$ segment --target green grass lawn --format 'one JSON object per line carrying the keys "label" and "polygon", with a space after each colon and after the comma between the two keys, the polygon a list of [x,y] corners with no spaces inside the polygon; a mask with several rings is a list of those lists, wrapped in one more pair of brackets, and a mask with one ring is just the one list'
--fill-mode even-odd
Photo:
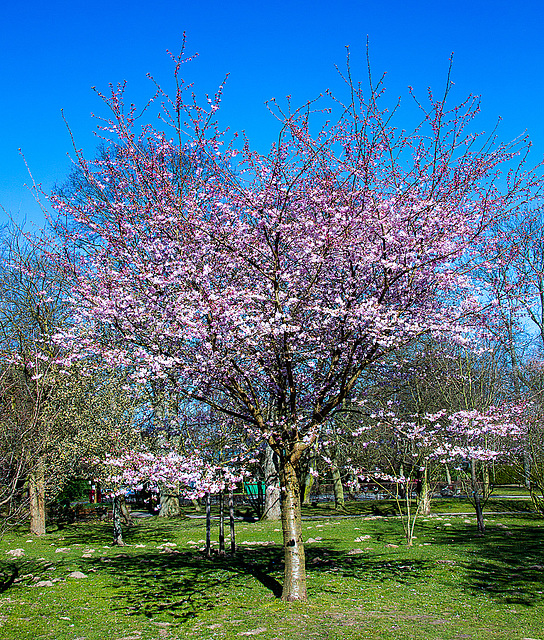
{"label": "green grass lawn", "polygon": [[[0,543],[2,591],[0,595],[0,637],[4,640],[47,638],[62,640],[134,640],[188,638],[331,639],[463,639],[544,640],[544,520],[529,512],[512,515],[488,516],[486,538],[477,537],[474,516],[451,515],[422,518],[416,526],[416,540],[410,549],[404,543],[399,519],[372,514],[347,518],[327,517],[303,522],[307,553],[309,604],[284,604],[277,597],[283,572],[280,524],[236,522],[239,550],[235,557],[205,559],[199,550],[205,537],[204,520],[142,518],[125,534],[126,548],[111,548],[111,523],[75,524],[33,540],[26,532],[10,533]],[[24,554],[17,558],[5,552],[21,548]],[[9,579],[17,569],[19,575],[10,586]],[[75,571],[87,577],[70,577]]]}
{"label": "green grass lawn", "polygon": [[[336,515],[353,516],[357,515],[366,516],[374,515],[393,516],[398,513],[398,507],[396,501],[391,499],[369,500],[347,502],[344,510],[340,512],[334,509],[334,503],[319,503],[315,506],[303,506],[302,512],[304,518],[331,517]],[[533,506],[530,496],[492,497],[483,510],[489,512],[520,512],[533,513]],[[432,513],[436,514],[447,513],[460,513],[474,514],[474,506],[465,498],[454,497],[456,498],[434,498],[431,503]],[[412,512],[416,510],[416,503],[412,500]],[[404,508],[402,500],[400,505]]]}

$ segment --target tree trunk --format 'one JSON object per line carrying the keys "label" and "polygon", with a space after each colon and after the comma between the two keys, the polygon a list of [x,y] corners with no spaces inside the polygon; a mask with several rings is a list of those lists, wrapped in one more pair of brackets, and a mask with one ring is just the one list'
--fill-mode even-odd
{"label": "tree trunk", "polygon": [[485,533],[485,525],[481,503],[476,473],[476,468],[475,461],[471,459],[471,483],[478,528],[479,533],[483,536]]}
{"label": "tree trunk", "polygon": [[303,505],[311,505],[311,493],[312,489],[315,479],[313,473],[307,472],[304,479],[303,489],[304,493],[303,494]]}
{"label": "tree trunk", "polygon": [[483,468],[483,499],[485,503],[490,496],[492,489],[491,479],[490,477],[489,468],[487,462],[482,462]]}
{"label": "tree trunk", "polygon": [[308,462],[307,471],[304,476],[303,489],[303,505],[311,505],[311,492],[315,481],[316,463],[316,452],[315,447],[312,447],[308,453]]}
{"label": "tree trunk", "polygon": [[421,514],[426,516],[430,515],[431,509],[431,505],[432,493],[428,475],[428,468],[426,464],[423,471],[422,483],[421,488],[421,493],[419,498],[421,505],[420,510]]}
{"label": "tree trunk", "polygon": [[179,498],[177,494],[163,492],[162,489],[160,493],[161,509],[160,507],[159,517],[175,517],[181,515],[181,512],[179,502]]}
{"label": "tree trunk", "polygon": [[[396,485],[397,499],[402,499],[403,501],[406,497],[406,489],[405,482],[397,482]],[[398,475],[402,478],[404,477],[404,466],[401,461],[399,467],[399,471]]]}
{"label": "tree trunk", "polygon": [[209,492],[206,495],[206,557],[210,558],[211,554],[211,496]]}
{"label": "tree trunk", "polygon": [[279,479],[275,457],[277,458],[269,444],[266,445],[264,460],[265,492],[265,499],[262,520],[280,521],[281,517],[280,492]]}
{"label": "tree trunk", "polygon": [[335,509],[340,510],[345,510],[345,503],[343,486],[339,469],[335,462],[333,462],[331,469],[334,496],[335,504]]}
{"label": "tree trunk", "polygon": [[525,450],[523,458],[523,465],[524,483],[526,488],[530,491],[532,490],[531,483],[531,459],[529,453]]}
{"label": "tree trunk", "polygon": [[46,533],[45,489],[45,472],[43,463],[40,461],[30,476],[29,481],[30,517],[30,532],[35,535],[39,536]]}
{"label": "tree trunk", "polygon": [[119,496],[119,505],[120,517],[123,524],[127,526],[132,526],[134,523],[131,516],[129,508],[127,504],[125,496]]}
{"label": "tree trunk", "polygon": [[485,524],[481,505],[479,495],[477,492],[475,495],[475,502],[474,502],[477,520],[477,524],[479,533],[483,536],[485,533]]}
{"label": "tree trunk", "polygon": [[230,546],[231,554],[234,554],[236,550],[235,531],[234,508],[234,502],[233,491],[231,488],[229,495],[229,512],[230,534]]}
{"label": "tree trunk", "polygon": [[257,478],[257,518],[260,519],[262,518],[264,510],[264,504],[263,483],[260,478]]}
{"label": "tree trunk", "polygon": [[283,454],[280,468],[281,498],[281,509],[285,562],[285,570],[282,597],[282,601],[307,601],[307,595],[304,546],[302,538],[300,486],[295,467],[287,455]]}
{"label": "tree trunk", "polygon": [[121,518],[120,497],[115,495],[113,498],[113,545],[118,546],[124,546],[124,542],[122,536]]}
{"label": "tree trunk", "polygon": [[219,493],[219,555],[225,555],[225,547],[224,524],[224,508],[223,489]]}

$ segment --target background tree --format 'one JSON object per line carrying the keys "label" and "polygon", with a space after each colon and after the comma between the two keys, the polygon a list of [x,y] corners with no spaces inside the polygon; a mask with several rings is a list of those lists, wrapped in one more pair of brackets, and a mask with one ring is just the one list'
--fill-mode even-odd
{"label": "background tree", "polygon": [[2,381],[1,398],[4,446],[11,446],[14,436],[21,439],[20,444],[11,451],[18,452],[15,465],[20,479],[28,481],[31,532],[39,535],[45,533],[46,458],[49,452],[56,449],[62,436],[55,424],[56,412],[45,414],[46,408],[50,407],[62,376],[58,361],[60,347],[53,342],[53,335],[67,320],[69,310],[64,298],[68,290],[67,277],[49,257],[37,247],[37,238],[31,242],[16,230],[12,229],[6,233],[3,254],[4,260],[0,280],[0,365],[2,369]]}
{"label": "background tree", "polygon": [[40,535],[46,532],[46,503],[57,496],[71,477],[90,472],[93,458],[117,452],[122,447],[129,447],[138,441],[139,431],[135,421],[136,401],[133,387],[128,392],[126,378],[114,369],[101,367],[99,371],[89,362],[67,367],[59,361],[66,356],[54,339],[56,333],[69,324],[71,310],[65,299],[69,290],[69,272],[63,271],[51,257],[50,241],[43,239],[26,237],[14,229],[6,231],[4,249],[4,262],[0,280],[1,298],[0,311],[0,441],[2,472],[2,500],[8,507],[4,523],[17,522],[29,508],[31,532]]}

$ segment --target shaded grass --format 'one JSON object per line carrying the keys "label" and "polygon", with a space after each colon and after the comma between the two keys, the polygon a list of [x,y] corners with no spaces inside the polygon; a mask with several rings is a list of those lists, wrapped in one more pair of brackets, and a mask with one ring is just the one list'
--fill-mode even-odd
{"label": "shaded grass", "polygon": [[[333,518],[303,522],[304,538],[316,541],[306,544],[310,604],[283,604],[279,599],[283,566],[279,523],[236,523],[240,551],[234,556],[205,558],[198,549],[204,536],[203,520],[143,518],[123,536],[130,547],[110,549],[111,525],[103,523],[74,525],[31,542],[29,534],[13,534],[0,543],[1,569],[6,577],[19,573],[0,595],[0,636],[6,640],[53,638],[57,640],[144,640],[148,638],[232,638],[255,637],[264,639],[341,638],[453,639],[457,638],[500,639],[544,638],[544,574],[543,521],[531,514],[488,518],[486,538],[478,538],[474,517],[452,516],[423,518],[417,526],[414,547],[404,545],[400,520],[374,515],[347,519]],[[24,548],[24,556],[10,560],[5,550]],[[71,571],[82,571],[88,578],[69,578]],[[56,580],[52,586],[36,587],[37,581]]]}
{"label": "shaded grass", "polygon": [[[333,503],[318,503],[314,506],[306,506],[302,508],[303,517],[309,518],[329,516],[348,515],[373,515],[392,516],[398,514],[398,506],[395,500],[390,499],[382,500],[367,500],[347,502],[344,510],[336,510]],[[534,513],[534,508],[530,496],[526,495],[522,495],[515,497],[491,498],[484,507],[484,512],[503,512],[508,511]],[[456,498],[432,498],[431,507],[431,513],[474,513],[474,508],[467,498],[454,497]],[[413,514],[417,506],[414,499],[411,504]],[[401,508],[405,511],[405,506],[401,500]]]}

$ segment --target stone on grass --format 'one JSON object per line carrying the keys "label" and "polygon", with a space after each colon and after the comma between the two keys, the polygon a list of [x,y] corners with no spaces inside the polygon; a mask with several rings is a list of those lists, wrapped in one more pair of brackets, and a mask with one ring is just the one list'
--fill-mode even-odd
{"label": "stone on grass", "polygon": [[53,582],[49,580],[42,580],[40,581],[39,581],[33,586],[38,587],[49,587],[53,586]]}
{"label": "stone on grass", "polygon": [[10,555],[15,558],[16,557],[21,557],[25,555],[25,551],[22,549],[15,549],[7,551],[6,550],[6,554]]}
{"label": "stone on grass", "polygon": [[75,571],[69,574],[68,573],[68,577],[79,579],[88,577],[87,575],[79,571]]}

